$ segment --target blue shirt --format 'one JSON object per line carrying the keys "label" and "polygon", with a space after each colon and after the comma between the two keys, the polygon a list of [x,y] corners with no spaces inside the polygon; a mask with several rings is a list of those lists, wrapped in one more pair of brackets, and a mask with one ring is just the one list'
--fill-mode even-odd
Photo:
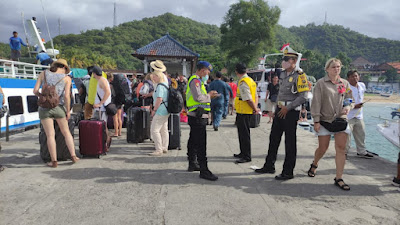
{"label": "blue shirt", "polygon": [[20,37],[10,37],[9,42],[10,40],[9,44],[12,50],[20,50],[21,48],[21,44],[25,46],[27,46]]}
{"label": "blue shirt", "polygon": [[[215,81],[211,82],[208,88],[209,91],[215,90],[216,91],[220,94],[221,94],[220,96],[212,99],[211,102],[212,105],[217,104],[223,104],[225,100],[227,92],[226,87],[226,83],[221,80],[213,80]],[[229,93],[228,94],[229,96]]]}
{"label": "blue shirt", "polygon": [[160,106],[155,113],[156,115],[165,116],[169,114],[167,109],[166,106],[167,105],[168,105],[168,81],[163,82],[167,87],[166,87],[160,84],[158,84],[154,92],[153,93],[153,105],[155,105],[157,97],[161,97],[163,102],[162,102]]}
{"label": "blue shirt", "polygon": [[36,58],[37,59],[41,60],[39,61],[42,62],[45,60],[50,59],[50,57],[47,53],[43,52],[41,53],[39,53]]}

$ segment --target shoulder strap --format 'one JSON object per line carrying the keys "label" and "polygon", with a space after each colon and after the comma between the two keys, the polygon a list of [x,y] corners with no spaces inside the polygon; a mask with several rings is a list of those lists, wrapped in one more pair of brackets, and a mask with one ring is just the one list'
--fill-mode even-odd
{"label": "shoulder strap", "polygon": [[44,77],[44,81],[46,85],[47,83],[46,77],[47,71],[48,70],[45,70]]}
{"label": "shoulder strap", "polygon": [[159,83],[157,86],[159,85],[163,86],[168,89],[169,89],[169,87],[163,83]]}

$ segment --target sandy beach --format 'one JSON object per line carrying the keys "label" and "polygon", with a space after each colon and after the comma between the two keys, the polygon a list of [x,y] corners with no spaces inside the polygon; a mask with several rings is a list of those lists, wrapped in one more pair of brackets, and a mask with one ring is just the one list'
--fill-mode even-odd
{"label": "sandy beach", "polygon": [[364,99],[364,101],[367,101],[377,103],[400,103],[400,95],[394,94],[389,97],[384,97],[377,94],[365,94]]}

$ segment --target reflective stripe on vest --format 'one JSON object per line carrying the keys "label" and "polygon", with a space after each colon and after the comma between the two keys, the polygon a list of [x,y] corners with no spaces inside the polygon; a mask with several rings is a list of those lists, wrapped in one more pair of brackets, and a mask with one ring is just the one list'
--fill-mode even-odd
{"label": "reflective stripe on vest", "polygon": [[253,114],[253,109],[247,102],[242,100],[240,90],[240,86],[241,82],[245,82],[249,87],[253,102],[255,102],[256,98],[256,93],[257,85],[251,77],[246,77],[241,79],[240,79],[237,86],[237,94],[235,100],[235,104],[236,112],[239,114]]}
{"label": "reflective stripe on vest", "polygon": [[[193,79],[199,79],[197,75],[192,75],[188,81],[186,93],[186,104],[189,112],[196,110],[198,108],[204,108],[205,111],[210,111],[210,103],[202,103],[195,101],[191,93],[190,88],[190,84]],[[201,83],[201,90],[202,94],[206,95],[207,93],[206,89],[202,81]]]}

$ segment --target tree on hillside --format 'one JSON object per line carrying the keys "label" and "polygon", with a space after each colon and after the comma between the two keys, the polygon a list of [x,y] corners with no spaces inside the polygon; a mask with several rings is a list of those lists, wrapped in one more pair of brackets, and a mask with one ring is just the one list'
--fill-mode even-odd
{"label": "tree on hillside", "polygon": [[274,29],[279,19],[280,13],[280,9],[277,7],[270,7],[267,3],[262,0],[250,0],[249,2],[242,0],[239,1],[241,2],[231,5],[229,10],[224,19],[221,29],[222,36],[221,39],[221,49],[227,52],[228,61],[230,61],[230,65],[234,65],[234,63],[240,61],[246,64],[250,67],[260,57],[263,52],[271,50],[274,42]]}
{"label": "tree on hillside", "polygon": [[345,77],[346,77],[348,71],[349,71],[351,60],[347,55],[347,54],[343,52],[339,52],[339,54],[335,57],[338,58],[342,63],[342,67],[340,75],[342,78]]}

